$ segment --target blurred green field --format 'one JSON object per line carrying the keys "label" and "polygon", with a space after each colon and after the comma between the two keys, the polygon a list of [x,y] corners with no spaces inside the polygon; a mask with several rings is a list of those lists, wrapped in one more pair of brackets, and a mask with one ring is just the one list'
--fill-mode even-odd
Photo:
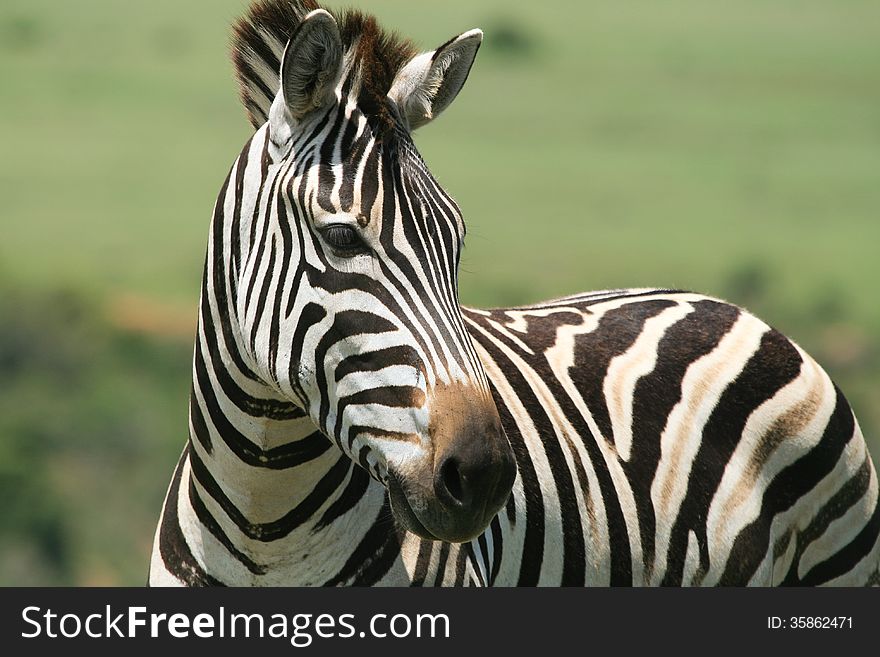
{"label": "blurred green field", "polygon": [[[506,305],[604,287],[669,286],[707,292],[743,304],[795,339],[825,365],[853,402],[876,456],[880,454],[880,259],[880,3],[866,0],[794,0],[548,1],[540,3],[381,0],[358,4],[427,48],[478,25],[487,39],[464,93],[441,119],[418,134],[417,143],[436,176],[461,203],[469,229],[462,276],[462,300],[473,305]],[[237,99],[227,52],[230,22],[246,7],[246,0],[131,3],[108,0],[5,0],[0,7],[0,227],[0,493],[7,508],[0,519],[0,584],[140,584],[145,576],[152,531],[176,455],[185,440],[190,348],[210,210],[229,166],[251,132]]]}

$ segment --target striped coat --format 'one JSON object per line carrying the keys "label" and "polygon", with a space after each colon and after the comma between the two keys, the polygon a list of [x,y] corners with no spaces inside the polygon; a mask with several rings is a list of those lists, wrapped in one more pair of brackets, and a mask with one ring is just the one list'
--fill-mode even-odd
{"label": "striped coat", "polygon": [[457,305],[457,271],[465,230],[460,209],[430,174],[410,135],[444,110],[462,89],[482,37],[473,29],[426,53],[381,31],[372,18],[355,12],[333,16],[309,0],[260,0],[237,27],[234,54],[244,102],[256,131],[233,165],[216,203],[208,244],[193,368],[189,437],[166,496],[151,559],[151,585],[683,585],[878,584],[880,520],[877,476],[851,408],[821,368],[795,344],[748,313],[723,301],[671,290],[622,290],[584,294],[523,308],[482,311]]}

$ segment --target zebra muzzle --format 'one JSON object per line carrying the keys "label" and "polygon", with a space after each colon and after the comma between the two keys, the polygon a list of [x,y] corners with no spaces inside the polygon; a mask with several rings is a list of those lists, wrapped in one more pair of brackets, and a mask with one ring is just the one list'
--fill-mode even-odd
{"label": "zebra muzzle", "polygon": [[481,534],[508,499],[516,476],[516,467],[513,452],[501,426],[497,411],[491,399],[474,403],[473,396],[456,396],[454,406],[449,403],[452,398],[434,394],[430,432],[434,459],[416,473],[405,476],[389,472],[389,489],[392,509],[399,523],[412,532],[425,538],[465,543]]}

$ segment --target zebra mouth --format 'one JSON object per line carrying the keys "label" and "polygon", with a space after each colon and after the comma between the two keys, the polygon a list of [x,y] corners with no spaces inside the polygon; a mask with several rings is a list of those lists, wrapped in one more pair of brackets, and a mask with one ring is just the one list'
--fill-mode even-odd
{"label": "zebra mouth", "polygon": [[422,538],[430,540],[442,540],[429,531],[418,518],[411,506],[400,482],[396,475],[389,473],[387,481],[387,485],[392,512],[397,522],[406,530]]}

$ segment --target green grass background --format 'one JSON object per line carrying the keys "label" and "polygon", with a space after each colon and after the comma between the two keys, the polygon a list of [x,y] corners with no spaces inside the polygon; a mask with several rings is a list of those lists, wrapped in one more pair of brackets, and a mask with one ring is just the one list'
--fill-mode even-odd
{"label": "green grass background", "polygon": [[[880,454],[880,304],[878,300],[880,220],[880,3],[870,0],[673,0],[504,2],[381,0],[359,5],[427,48],[471,27],[483,27],[487,39],[465,90],[450,110],[416,137],[430,168],[463,207],[470,232],[462,267],[462,301],[474,305],[511,305],[588,289],[630,286],[673,286],[707,292],[746,306],[802,344],[828,368],[855,406],[875,454]],[[251,132],[238,102],[227,53],[230,23],[247,6],[244,0],[121,2],[110,0],[5,0],[0,7],[0,493],[0,584],[139,584],[144,580],[153,528],[175,458],[186,437],[191,340],[210,211],[227,169]]]}

